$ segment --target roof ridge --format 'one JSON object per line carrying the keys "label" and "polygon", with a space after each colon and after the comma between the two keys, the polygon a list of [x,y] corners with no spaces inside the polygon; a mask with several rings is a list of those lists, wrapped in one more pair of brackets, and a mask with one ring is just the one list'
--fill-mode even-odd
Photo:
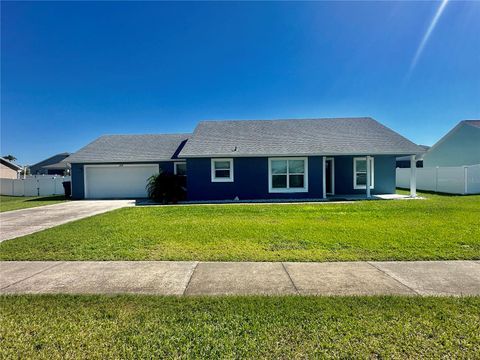
{"label": "roof ridge", "polygon": [[142,134],[106,134],[100,135],[97,139],[104,137],[113,136],[159,136],[188,136],[193,134],[191,133],[146,133]]}
{"label": "roof ridge", "polygon": [[308,155],[337,155],[344,154],[357,155],[368,154],[377,155],[381,154],[392,155],[423,153],[424,150],[400,134],[371,117],[337,117],[335,118],[313,118],[270,120],[229,120],[203,121],[198,124],[192,136],[180,153],[180,157],[252,156],[292,156],[296,154],[303,156]]}
{"label": "roof ridge", "polygon": [[271,122],[284,121],[282,122],[291,121],[311,121],[334,120],[372,120],[377,121],[370,116],[362,116],[360,117],[332,117],[310,118],[286,118],[264,119],[219,119],[215,120],[211,119],[198,121],[200,123],[209,123],[230,122]]}

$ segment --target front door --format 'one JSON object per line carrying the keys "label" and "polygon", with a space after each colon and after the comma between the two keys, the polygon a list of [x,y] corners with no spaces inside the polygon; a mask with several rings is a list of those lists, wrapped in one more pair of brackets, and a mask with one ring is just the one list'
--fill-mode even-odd
{"label": "front door", "polygon": [[326,184],[326,191],[327,195],[334,195],[334,158],[326,158],[325,163]]}

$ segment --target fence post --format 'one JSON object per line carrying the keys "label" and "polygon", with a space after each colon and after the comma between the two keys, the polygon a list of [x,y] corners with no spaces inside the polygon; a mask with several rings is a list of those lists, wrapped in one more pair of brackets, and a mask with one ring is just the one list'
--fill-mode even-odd
{"label": "fence post", "polygon": [[468,194],[468,166],[464,166],[464,194]]}
{"label": "fence post", "polygon": [[[416,157],[415,155],[411,155],[410,158],[410,197],[416,197],[416,169],[417,171],[416,164]],[[368,168],[367,166],[367,170],[368,172]]]}

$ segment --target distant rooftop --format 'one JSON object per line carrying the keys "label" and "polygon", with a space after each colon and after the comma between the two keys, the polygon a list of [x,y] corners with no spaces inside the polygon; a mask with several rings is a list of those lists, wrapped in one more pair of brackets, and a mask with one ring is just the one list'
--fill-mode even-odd
{"label": "distant rooftop", "polygon": [[0,162],[9,167],[12,169],[17,170],[21,170],[22,168],[23,167],[3,157],[0,157]]}
{"label": "distant rooftop", "polygon": [[480,120],[466,120],[462,121],[462,122],[472,126],[480,128]]}

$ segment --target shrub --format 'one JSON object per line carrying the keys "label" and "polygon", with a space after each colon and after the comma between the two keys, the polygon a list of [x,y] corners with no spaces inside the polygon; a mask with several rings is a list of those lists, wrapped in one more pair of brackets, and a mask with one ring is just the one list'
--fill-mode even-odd
{"label": "shrub", "polygon": [[183,183],[183,177],[166,172],[161,172],[163,173],[153,175],[148,179],[147,188],[149,198],[153,199],[154,201],[166,204],[167,203],[176,203],[181,200],[185,200],[186,190],[182,185]]}

